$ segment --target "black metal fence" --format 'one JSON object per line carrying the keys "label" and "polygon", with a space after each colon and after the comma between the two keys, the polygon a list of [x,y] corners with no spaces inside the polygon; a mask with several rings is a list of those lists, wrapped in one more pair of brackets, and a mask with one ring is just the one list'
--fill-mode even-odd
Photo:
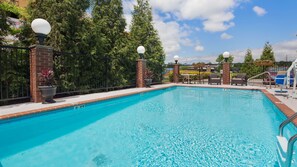
{"label": "black metal fence", "polygon": [[86,93],[107,91],[111,90],[127,88],[134,87],[136,86],[136,62],[124,57],[113,57],[93,55],[83,54],[78,54],[62,52],[54,51],[54,68],[55,78],[57,86],[57,95],[65,96],[73,94],[82,94]]}
{"label": "black metal fence", "polygon": [[[91,54],[78,54],[54,51],[53,60],[55,77],[57,88],[57,96],[65,96],[77,94],[82,94],[114,90],[118,89],[131,88],[136,86],[136,61],[128,57],[121,56],[115,57],[103,56]],[[6,46],[0,46],[0,105],[22,102],[30,100],[30,71],[29,48],[24,47]],[[157,84],[162,83],[163,72],[164,66],[153,62],[148,61],[148,67],[154,72],[153,80],[153,84]]]}
{"label": "black metal fence", "polygon": [[30,101],[30,73],[29,53],[29,49],[24,47],[6,46],[0,46],[0,105],[8,104],[14,101]]}
{"label": "black metal fence", "polygon": [[165,69],[165,65],[161,65],[157,62],[149,61],[148,59],[147,64],[147,68],[151,70],[152,70],[153,74],[152,79],[152,84],[161,84],[163,80],[164,71]]}

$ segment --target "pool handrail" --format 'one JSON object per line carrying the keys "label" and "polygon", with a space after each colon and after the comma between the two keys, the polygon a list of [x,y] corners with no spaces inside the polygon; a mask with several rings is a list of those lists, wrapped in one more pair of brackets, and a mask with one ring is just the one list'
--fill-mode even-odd
{"label": "pool handrail", "polygon": [[294,113],[294,114],[281,123],[279,127],[279,136],[283,136],[283,130],[285,126],[291,122],[297,117],[297,113]]}
{"label": "pool handrail", "polygon": [[[287,145],[287,155],[285,165],[285,167],[290,167],[291,165],[292,158],[294,145],[297,140],[297,134],[296,134],[291,137],[290,138]],[[279,136],[283,137],[283,131],[284,127],[294,120],[295,118],[296,120],[297,114],[297,113],[294,113],[294,114],[281,123],[279,127]]]}
{"label": "pool handrail", "polygon": [[292,158],[294,145],[297,140],[297,134],[296,134],[290,138],[288,144],[287,151],[286,166],[286,167],[290,167],[291,165]]}
{"label": "pool handrail", "polygon": [[262,75],[267,74],[269,75],[269,89],[271,89],[271,77],[272,79],[271,74],[269,71],[264,71],[266,72],[263,72],[254,76],[253,76],[250,78],[248,78],[247,83],[249,83],[249,81],[258,77]]}

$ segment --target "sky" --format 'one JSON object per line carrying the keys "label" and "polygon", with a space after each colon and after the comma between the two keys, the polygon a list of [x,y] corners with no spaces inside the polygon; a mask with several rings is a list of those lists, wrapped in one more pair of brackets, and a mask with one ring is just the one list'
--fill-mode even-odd
{"label": "sky", "polygon": [[[151,6],[153,11],[154,26],[158,32],[166,54],[166,63],[175,61],[172,59],[177,54],[180,58],[179,63],[207,62],[214,62],[220,53],[227,51],[234,56],[234,62],[243,62],[247,49],[251,49],[253,54],[253,58],[256,59],[260,57],[265,43],[269,42],[272,46],[277,61],[294,61],[297,57],[297,12],[296,8],[297,4],[297,0],[286,0],[282,1],[278,0],[148,0]],[[124,14],[128,25],[127,30],[128,32],[132,17],[133,5],[136,4],[135,0],[123,0]]]}

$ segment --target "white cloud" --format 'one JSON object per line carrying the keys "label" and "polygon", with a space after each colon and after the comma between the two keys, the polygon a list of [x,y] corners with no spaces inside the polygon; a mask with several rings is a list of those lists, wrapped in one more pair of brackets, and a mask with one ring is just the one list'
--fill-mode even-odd
{"label": "white cloud", "polygon": [[258,6],[254,6],[253,9],[254,12],[259,16],[264,16],[267,12],[265,9]]}
{"label": "white cloud", "polygon": [[180,33],[181,35],[180,28],[180,27],[178,23],[173,21],[171,22],[167,22],[167,23],[157,19],[157,20],[154,21],[155,28],[157,29],[161,40],[166,53],[167,54],[173,54],[179,51],[181,47],[179,43],[181,39]]}
{"label": "white cloud", "polygon": [[182,38],[180,41],[180,43],[184,46],[193,46],[193,41],[191,39],[187,38]]}
{"label": "white cloud", "polygon": [[175,15],[181,20],[192,20],[197,19],[202,20],[204,28],[203,29],[207,31],[213,32],[224,31],[235,25],[232,21],[234,19],[233,10],[239,3],[245,1],[235,0],[223,0],[219,1],[215,0],[150,0],[151,5],[155,8],[163,12],[169,12]]}
{"label": "white cloud", "polygon": [[195,46],[195,50],[199,52],[204,51],[204,47],[201,45],[199,44]]}
{"label": "white cloud", "polygon": [[226,33],[222,33],[220,37],[222,38],[220,39],[227,40],[233,38],[233,36]]}
{"label": "white cloud", "polygon": [[166,53],[168,54],[176,52],[180,50],[180,46],[179,41],[180,40],[178,35],[171,35],[174,34],[178,34],[179,32],[179,25],[175,22],[170,22],[166,23],[161,21],[156,21],[155,24],[160,36],[160,38],[161,40]]}
{"label": "white cloud", "polygon": [[223,22],[210,21],[206,21],[202,24],[204,24],[204,30],[211,32],[225,31],[226,30],[235,25],[235,23],[231,22],[227,24]]}

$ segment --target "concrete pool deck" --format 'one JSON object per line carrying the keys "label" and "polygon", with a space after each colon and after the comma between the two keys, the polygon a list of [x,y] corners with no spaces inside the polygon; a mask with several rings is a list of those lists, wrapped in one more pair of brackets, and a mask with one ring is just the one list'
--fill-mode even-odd
{"label": "concrete pool deck", "polygon": [[234,88],[237,89],[258,90],[262,90],[270,100],[288,116],[290,116],[293,112],[297,112],[297,99],[288,98],[283,96],[274,96],[274,91],[280,89],[278,88],[266,89],[265,87],[253,86],[243,86],[221,85],[217,85],[195,84],[174,84],[170,84],[154,85],[150,88],[133,88],[113,91],[107,92],[96,93],[83,95],[79,95],[54,99],[58,102],[51,104],[45,104],[29,102],[27,103],[16,104],[4,106],[0,106],[0,120],[18,117],[26,115],[35,114],[42,112],[45,112],[51,110],[68,107],[80,105],[93,102],[115,98],[149,91],[167,88],[174,86],[187,86],[219,88],[225,88],[230,89]]}

